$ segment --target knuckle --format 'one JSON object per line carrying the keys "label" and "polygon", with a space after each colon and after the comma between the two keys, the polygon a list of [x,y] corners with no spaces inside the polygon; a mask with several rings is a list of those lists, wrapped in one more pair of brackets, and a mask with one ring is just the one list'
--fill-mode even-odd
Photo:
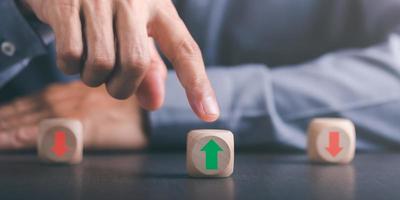
{"label": "knuckle", "polygon": [[98,72],[100,73],[113,71],[112,70],[115,64],[115,62],[113,58],[106,57],[102,57],[98,56],[91,59],[88,61],[88,65],[92,67],[94,72],[94,73]]}
{"label": "knuckle", "polygon": [[82,81],[88,86],[92,87],[96,87],[102,84],[106,79],[112,71],[115,63],[114,58],[108,57],[95,56],[95,57],[90,58],[86,61],[85,66],[84,72],[81,75]]}
{"label": "knuckle", "polygon": [[58,53],[60,59],[64,61],[77,61],[81,59],[82,55],[82,50],[76,48],[68,47],[70,48],[60,49]]}
{"label": "knuckle", "polygon": [[140,65],[136,66],[130,66],[124,67],[124,73],[128,74],[130,76],[134,78],[132,79],[138,79],[138,78],[143,76],[146,70],[146,67],[142,66],[138,66]]}
{"label": "knuckle", "polygon": [[138,58],[129,59],[129,62],[128,60],[126,66],[128,67],[139,68],[143,68],[147,66],[151,63],[151,59],[150,59],[146,57],[136,57]]}
{"label": "knuckle", "polygon": [[143,75],[145,72],[147,68],[151,63],[151,59],[150,59],[147,57],[136,57],[138,58],[134,58],[126,60],[123,64],[123,69],[125,70],[125,74],[126,73],[132,74],[135,77],[139,77]]}

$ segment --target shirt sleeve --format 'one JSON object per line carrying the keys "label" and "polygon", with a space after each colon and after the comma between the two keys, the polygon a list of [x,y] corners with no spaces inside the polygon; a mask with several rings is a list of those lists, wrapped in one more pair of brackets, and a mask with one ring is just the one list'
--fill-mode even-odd
{"label": "shirt sleeve", "polygon": [[32,58],[46,53],[45,49],[45,45],[40,35],[35,32],[29,23],[24,17],[21,13],[14,0],[2,0],[0,3],[0,20],[1,24],[0,29],[0,73],[6,70],[11,67],[16,66],[20,66],[16,64],[28,58]]}
{"label": "shirt sleeve", "polygon": [[18,74],[29,64],[30,60],[31,59],[27,58],[9,67],[5,70],[0,73],[0,89],[15,76]]}
{"label": "shirt sleeve", "polygon": [[167,95],[164,107],[160,110],[149,114],[152,128],[152,143],[158,146],[185,146],[186,133],[191,129],[202,128],[224,128],[232,130],[235,135],[235,143],[242,148],[284,148],[302,150],[306,149],[306,128],[311,119],[317,117],[343,117],[351,119],[356,124],[357,134],[357,148],[370,150],[385,149],[400,149],[400,124],[398,120],[400,116],[400,35],[395,32],[388,36],[384,42],[371,47],[360,49],[348,49],[329,53],[315,60],[303,64],[286,66],[270,69],[265,65],[250,64],[238,66],[223,66],[208,69],[208,73],[217,95],[221,108],[221,118],[215,123],[204,123],[197,119],[190,109],[186,97],[173,72],[169,72],[169,79],[167,83]]}

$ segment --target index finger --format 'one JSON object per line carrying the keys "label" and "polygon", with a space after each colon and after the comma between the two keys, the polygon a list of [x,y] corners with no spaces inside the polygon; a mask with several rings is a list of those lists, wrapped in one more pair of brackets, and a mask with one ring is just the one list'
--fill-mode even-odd
{"label": "index finger", "polygon": [[153,20],[150,32],[150,35],[155,38],[161,49],[161,50],[171,62],[175,69],[179,79],[185,90],[190,104],[193,110],[201,119],[209,122],[214,121],[219,118],[219,108],[214,91],[207,76],[201,52],[197,44],[192,37],[183,22],[176,12],[160,12]]}

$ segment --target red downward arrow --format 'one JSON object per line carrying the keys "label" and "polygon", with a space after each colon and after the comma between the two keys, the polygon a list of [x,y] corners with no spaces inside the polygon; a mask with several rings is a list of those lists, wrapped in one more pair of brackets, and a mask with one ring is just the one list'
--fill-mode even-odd
{"label": "red downward arrow", "polygon": [[68,151],[68,149],[66,145],[66,137],[65,133],[61,131],[57,131],[55,134],[54,141],[54,145],[51,150],[54,152],[56,156],[61,157]]}
{"label": "red downward arrow", "polygon": [[339,146],[340,136],[339,132],[330,132],[329,135],[329,146],[325,149],[334,157],[335,157],[340,153],[343,148],[342,148]]}

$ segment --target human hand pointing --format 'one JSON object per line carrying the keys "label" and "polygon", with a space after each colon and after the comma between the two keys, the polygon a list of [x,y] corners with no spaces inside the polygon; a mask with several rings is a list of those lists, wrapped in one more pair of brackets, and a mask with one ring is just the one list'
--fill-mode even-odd
{"label": "human hand pointing", "polygon": [[57,62],[61,70],[68,74],[80,73],[83,82],[89,86],[96,87],[104,83],[109,94],[118,99],[125,99],[135,93],[139,98],[140,103],[144,108],[152,110],[161,107],[164,97],[164,83],[166,75],[166,68],[153,44],[153,38],[161,50],[174,66],[179,79],[185,90],[190,104],[193,110],[203,121],[215,121],[219,115],[219,109],[214,92],[206,74],[200,49],[181,20],[171,0],[23,0],[41,21],[50,25],[55,33],[57,50]]}

